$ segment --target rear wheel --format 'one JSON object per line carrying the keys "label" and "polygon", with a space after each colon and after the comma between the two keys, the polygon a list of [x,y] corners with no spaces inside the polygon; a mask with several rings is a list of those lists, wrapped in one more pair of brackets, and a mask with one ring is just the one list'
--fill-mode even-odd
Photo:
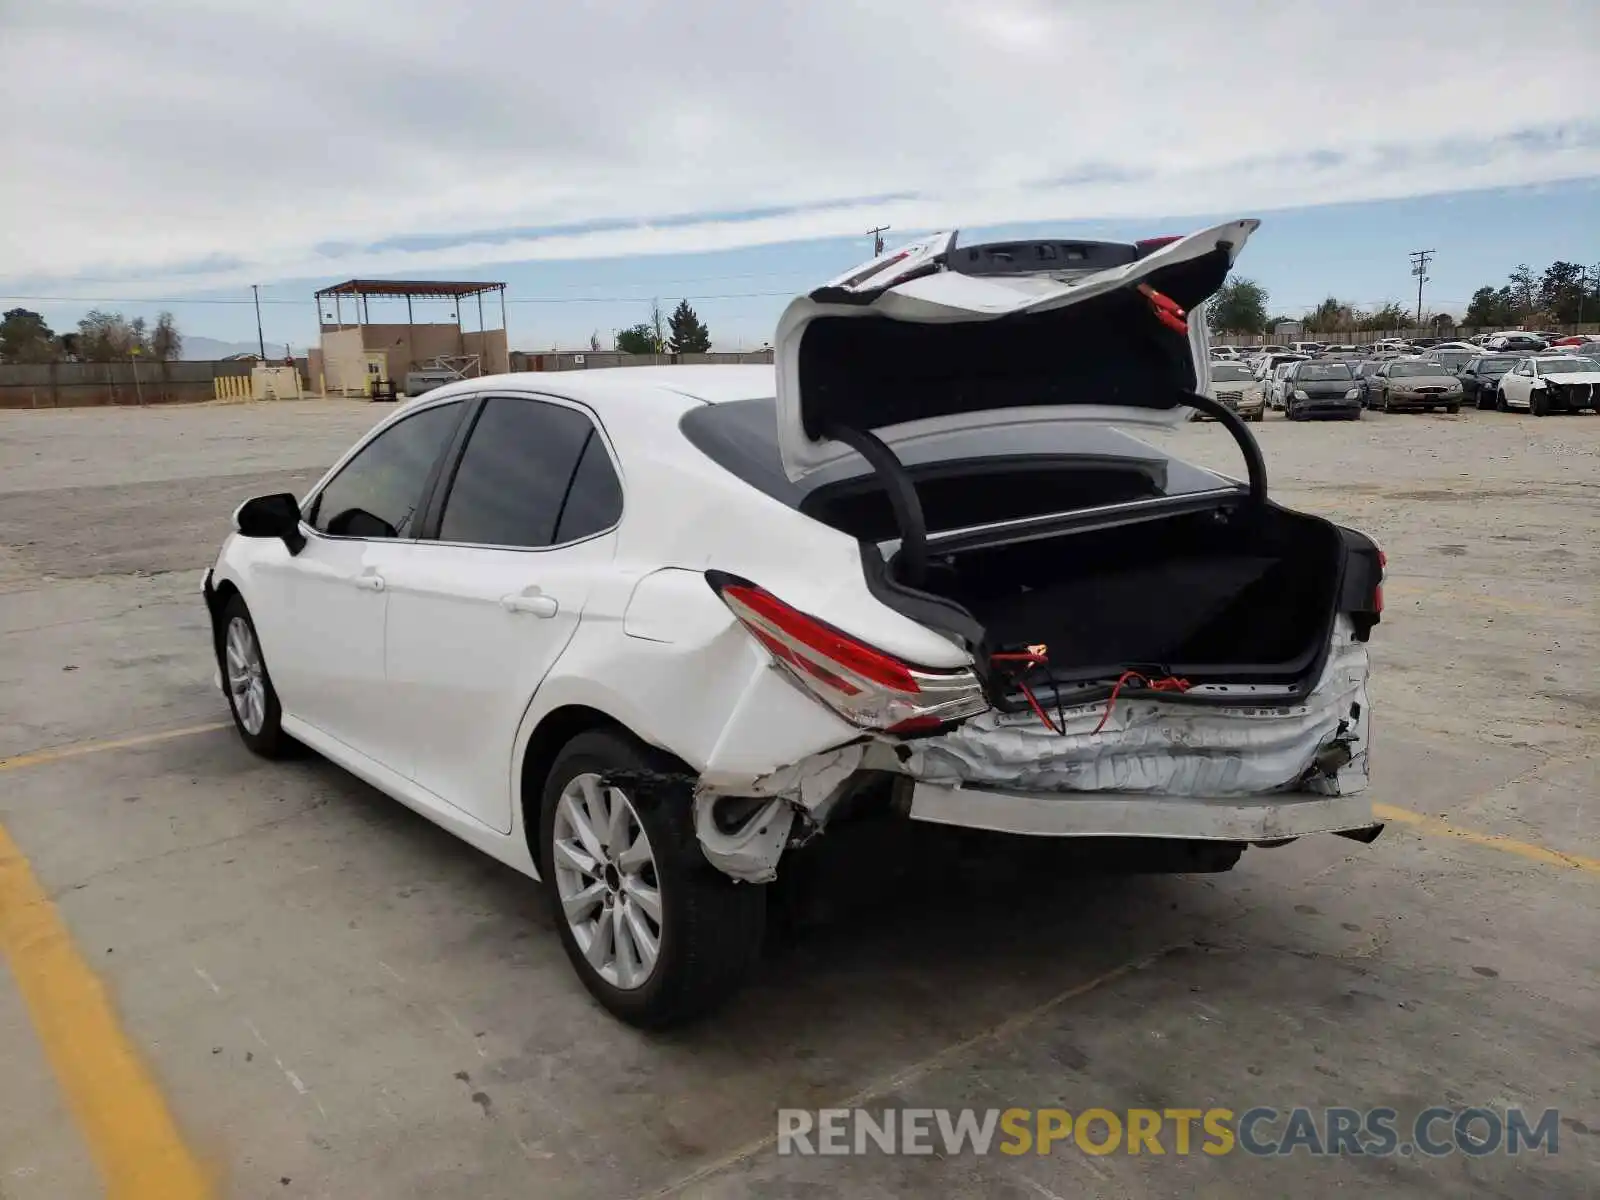
{"label": "rear wheel", "polygon": [[674,764],[618,731],[596,730],[578,735],[560,752],[545,783],[541,804],[540,863],[561,942],[585,987],[612,1015],[640,1028],[661,1029],[698,1017],[728,998],[740,986],[758,956],[765,924],[766,888],[733,881],[706,863],[696,839],[688,796],[658,799],[607,781],[616,774],[641,777],[671,773]]}

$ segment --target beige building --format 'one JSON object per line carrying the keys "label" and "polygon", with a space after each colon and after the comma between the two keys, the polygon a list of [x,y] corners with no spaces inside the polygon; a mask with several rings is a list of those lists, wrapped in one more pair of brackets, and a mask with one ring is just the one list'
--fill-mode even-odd
{"label": "beige building", "polygon": [[[444,368],[466,377],[507,372],[510,368],[505,320],[505,283],[497,282],[351,280],[316,292],[320,327],[320,345],[309,354],[308,370],[312,385],[332,394],[367,395],[388,385],[404,393],[408,372]],[[407,322],[370,322],[369,300],[405,300]],[[412,307],[417,300],[451,301],[451,322],[415,322]],[[485,327],[498,299],[499,328]],[[492,297],[487,314],[485,297]]]}

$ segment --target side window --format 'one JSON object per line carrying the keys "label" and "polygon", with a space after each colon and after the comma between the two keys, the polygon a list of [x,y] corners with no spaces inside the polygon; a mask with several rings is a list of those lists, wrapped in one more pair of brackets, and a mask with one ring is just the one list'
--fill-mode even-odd
{"label": "side window", "polygon": [[598,432],[592,430],[584,448],[559,520],[555,540],[557,544],[571,542],[609,528],[620,520],[622,512],[622,489],[604,443]]}
{"label": "side window", "polygon": [[[583,509],[592,523],[595,496],[604,499],[604,481],[593,478],[598,467],[590,465],[589,449],[592,445],[616,489],[615,476],[591,420],[579,410],[531,399],[495,396],[485,404],[464,450],[444,507],[438,537],[443,541],[538,549],[609,526],[620,512],[620,494],[613,506],[612,520],[585,526]],[[583,474],[584,500],[567,520],[564,516]]]}
{"label": "side window", "polygon": [[422,411],[391,426],[362,448],[318,494],[307,519],[315,530],[334,536],[373,538],[412,538],[424,486],[439,456],[453,434],[463,409],[461,402],[452,402]]}

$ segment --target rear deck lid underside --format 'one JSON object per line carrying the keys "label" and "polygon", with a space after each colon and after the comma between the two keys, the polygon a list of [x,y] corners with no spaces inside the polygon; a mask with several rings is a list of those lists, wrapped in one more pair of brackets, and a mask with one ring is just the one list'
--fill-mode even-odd
{"label": "rear deck lid underside", "polygon": [[[1258,221],[1240,220],[1195,233],[1118,265],[1098,268],[1091,255],[1075,266],[1067,261],[1074,243],[1048,243],[1057,260],[1038,271],[993,272],[992,262],[968,263],[995,248],[960,247],[956,233],[934,235],[858,269],[791,303],[780,321],[775,342],[779,439],[786,475],[795,480],[850,452],[829,433],[840,427],[873,433],[891,445],[955,428],[1043,419],[1169,425],[1184,419],[1184,396],[1209,390],[1209,349],[1200,307],[1220,286]],[[1183,315],[1160,311],[1163,297]]]}

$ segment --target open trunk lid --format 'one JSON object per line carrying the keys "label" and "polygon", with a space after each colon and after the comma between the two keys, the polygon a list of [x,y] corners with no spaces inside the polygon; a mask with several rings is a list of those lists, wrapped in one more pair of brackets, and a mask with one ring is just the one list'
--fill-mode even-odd
{"label": "open trunk lid", "polygon": [[779,444],[786,474],[794,481],[851,451],[833,435],[841,428],[874,435],[890,444],[949,430],[1041,418],[1125,424],[1175,425],[1186,417],[1183,395],[1209,392],[1209,350],[1202,305],[1219,288],[1258,221],[1245,218],[1171,241],[1134,244],[1057,240],[960,245],[957,231],[936,234],[884,255],[791,303],[780,320],[775,342]]}

